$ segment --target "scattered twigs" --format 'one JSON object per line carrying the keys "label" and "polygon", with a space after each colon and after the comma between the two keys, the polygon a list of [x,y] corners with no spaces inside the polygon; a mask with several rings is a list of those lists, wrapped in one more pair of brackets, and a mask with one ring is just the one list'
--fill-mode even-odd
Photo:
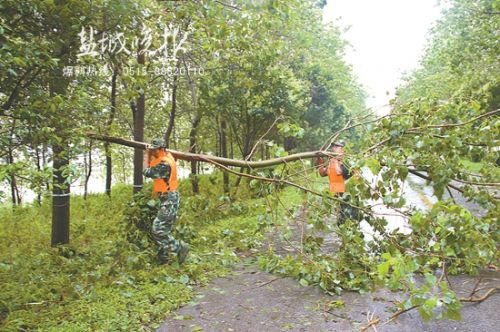
{"label": "scattered twigs", "polygon": [[473,298],[471,297],[478,291],[478,287],[480,283],[482,280],[483,276],[481,275],[480,275],[477,280],[470,294],[469,293],[469,298]]}
{"label": "scattered twigs", "polygon": [[500,288],[500,287],[493,287],[489,289],[483,296],[475,298],[471,296],[467,298],[460,298],[459,300],[462,302],[482,302],[487,299],[493,294],[499,290]]}
{"label": "scattered twigs", "polygon": [[280,277],[276,277],[266,282],[260,284],[255,287],[251,288],[252,289],[260,288],[269,284],[275,281],[283,278],[283,276],[278,276]]}
{"label": "scattered twigs", "polygon": [[367,313],[367,318],[368,324],[361,328],[359,332],[363,332],[367,330],[371,327],[376,332],[377,332],[376,326],[379,322],[380,324],[380,317],[373,318],[375,313],[374,311],[370,316],[370,312]]}
{"label": "scattered twigs", "polygon": [[388,320],[381,324],[381,326],[388,324],[393,321],[402,314],[412,310],[419,307],[421,305],[415,305],[409,308],[405,309],[403,309],[398,311],[389,318]]}
{"label": "scattered twigs", "polygon": [[[500,287],[491,287],[483,296],[476,298],[472,298],[474,297],[470,296],[467,298],[460,298],[458,299],[462,302],[472,302],[477,303],[485,301],[487,299],[497,291],[500,289]],[[402,314],[417,308],[421,306],[419,305],[415,305],[409,308],[405,309],[403,309],[398,311],[394,314],[387,320],[380,325],[382,326],[387,325],[396,319]],[[369,327],[368,325],[364,327]],[[375,324],[379,323],[377,322],[378,323],[373,323]]]}

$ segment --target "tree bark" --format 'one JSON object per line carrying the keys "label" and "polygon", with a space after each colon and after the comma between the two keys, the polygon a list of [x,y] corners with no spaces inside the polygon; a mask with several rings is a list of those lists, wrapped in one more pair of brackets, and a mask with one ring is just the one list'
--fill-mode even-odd
{"label": "tree bark", "polygon": [[[22,204],[21,203],[21,201],[19,191],[17,185],[17,180],[14,172],[12,171],[10,174],[10,179],[9,179],[11,190],[11,197],[13,206]],[[13,147],[15,143],[11,141],[8,147],[7,156],[7,163],[10,164],[14,164]],[[16,120],[14,120],[11,127],[9,135],[10,138],[13,138],[16,125]]]}
{"label": "tree bark", "polygon": [[[70,217],[70,185],[67,174],[65,171],[69,166],[69,136],[71,133],[66,126],[64,119],[59,118],[61,113],[57,112],[51,115],[52,124],[58,137],[52,142],[53,162],[52,189],[52,231],[51,242],[52,246],[69,243]],[[53,97],[57,95],[64,96],[69,84],[68,80],[56,74],[51,78],[50,87],[50,95]]]}
{"label": "tree bark", "polygon": [[70,217],[70,187],[66,177],[63,173],[64,169],[69,166],[69,160],[67,155],[68,151],[68,142],[64,139],[59,143],[53,145],[53,171],[52,202],[52,228],[51,245],[54,246],[61,244],[65,244],[69,243]]}
{"label": "tree bark", "polygon": [[[106,133],[109,134],[116,112],[116,85],[118,70],[114,67],[112,77],[111,88],[110,103],[111,105],[109,117],[106,124]],[[105,193],[109,196],[111,196],[112,176],[112,160],[111,151],[109,146],[109,142],[105,142],[104,146],[106,157],[106,170]]]}
{"label": "tree bark", "polygon": [[92,144],[90,144],[89,147],[88,155],[88,159],[86,158],[85,157],[86,170],[84,186],[84,200],[86,200],[88,193],[88,185],[89,181],[92,171]]}
{"label": "tree bark", "polygon": [[[139,141],[144,141],[144,128],[145,106],[145,94],[143,90],[137,99],[136,105],[136,109],[134,117],[134,140]],[[143,149],[139,148],[135,148],[134,153],[134,171],[133,192],[135,193],[139,192],[142,188],[143,184],[143,177],[142,173],[143,169]],[[139,66],[144,66],[145,62],[145,56],[143,53],[139,52],[137,59]]]}
{"label": "tree bark", "polygon": [[[259,161],[249,161],[225,158],[211,155],[197,154],[167,149],[176,159],[191,161],[193,160],[215,164],[221,164],[226,166],[256,168],[262,168],[274,166],[284,163],[300,160],[322,157],[335,157],[337,154],[327,151],[320,151],[322,150],[304,152],[276,158]],[[89,138],[108,142],[141,149],[146,149],[148,145],[147,143],[128,140],[121,138],[101,135],[90,132],[86,134]]]}
{"label": "tree bark", "polygon": [[[42,146],[42,165],[47,165],[47,162],[48,148],[46,143],[43,143]],[[46,181],[45,183],[46,191],[49,192],[50,192],[50,185],[49,181]]]}
{"label": "tree bark", "polygon": [[[41,172],[41,159],[40,155],[39,146],[35,144],[31,146],[34,149],[36,158],[36,163],[37,171],[40,172]],[[41,205],[41,194],[40,190],[37,190],[37,202],[40,207]]]}
{"label": "tree bark", "polygon": [[[221,126],[221,153],[223,158],[227,158],[228,156],[227,141],[227,124],[225,120],[222,120],[220,124]],[[223,183],[224,193],[229,193],[229,175],[227,171],[223,171]]]}
{"label": "tree bark", "polygon": [[[175,120],[177,108],[177,75],[173,75],[172,96],[172,100],[171,111],[170,113],[168,126],[164,136],[164,139],[167,149],[170,145],[170,140],[173,129],[175,124]],[[176,68],[179,69],[178,65]]]}
{"label": "tree bark", "polygon": [[[19,191],[17,185],[17,180],[15,174],[11,171],[9,182],[10,182],[11,192],[11,198],[13,206],[20,205],[21,201]],[[8,164],[13,164],[14,160],[12,150],[9,146],[8,151]]]}
{"label": "tree bark", "polygon": [[[201,118],[197,113],[192,122],[192,127],[189,135],[190,143],[189,152],[195,154],[197,151],[197,138],[196,140],[198,126],[200,122]],[[191,160],[191,176],[192,192],[195,194],[199,193],[198,172],[198,162],[195,160]]]}

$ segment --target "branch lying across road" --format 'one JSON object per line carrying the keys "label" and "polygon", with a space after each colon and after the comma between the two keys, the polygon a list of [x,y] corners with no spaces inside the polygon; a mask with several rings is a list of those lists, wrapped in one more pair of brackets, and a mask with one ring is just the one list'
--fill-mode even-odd
{"label": "branch lying across road", "polygon": [[[249,161],[225,158],[209,155],[189,153],[169,149],[165,149],[168,151],[177,159],[189,161],[201,161],[228,166],[238,167],[259,168],[274,166],[285,163],[300,160],[321,157],[333,157],[338,154],[327,151],[312,151],[299,153],[277,158],[259,161]],[[90,132],[86,136],[92,139],[118,144],[131,147],[145,149],[150,145],[146,143],[115,137],[102,135]]]}

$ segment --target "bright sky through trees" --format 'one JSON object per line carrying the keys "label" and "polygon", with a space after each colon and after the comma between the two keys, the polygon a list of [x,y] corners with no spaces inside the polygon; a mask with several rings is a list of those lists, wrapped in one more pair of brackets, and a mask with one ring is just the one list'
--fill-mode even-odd
{"label": "bright sky through trees", "polygon": [[348,62],[352,64],[355,72],[368,93],[367,105],[382,113],[386,112],[383,107],[391,99],[403,73],[416,68],[426,45],[428,31],[439,16],[440,10],[436,0],[379,0],[375,1],[363,0],[328,0],[328,4],[324,9],[324,21],[332,21],[344,28],[348,28],[343,37],[348,40],[352,47],[348,49],[346,56]]}

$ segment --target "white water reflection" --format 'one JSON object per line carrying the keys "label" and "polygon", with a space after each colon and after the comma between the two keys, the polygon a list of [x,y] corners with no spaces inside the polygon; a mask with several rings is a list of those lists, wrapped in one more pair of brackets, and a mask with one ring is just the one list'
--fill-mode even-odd
{"label": "white water reflection", "polygon": [[[432,187],[425,185],[425,181],[420,178],[413,175],[409,174],[407,179],[404,183],[400,182],[401,192],[406,202],[405,206],[398,210],[387,207],[382,201],[382,199],[368,201],[369,205],[373,206],[372,210],[375,216],[385,219],[387,222],[386,230],[389,232],[396,230],[400,233],[408,234],[412,231],[403,212],[407,211],[413,208],[425,210],[429,209],[431,206],[437,202],[437,198],[433,195],[433,191]],[[369,241],[380,235],[364,220],[360,223],[360,227],[365,236],[365,240]],[[368,168],[363,168],[361,176],[373,187],[381,178],[381,173],[375,176]],[[414,190],[411,186],[417,186],[421,192]]]}

